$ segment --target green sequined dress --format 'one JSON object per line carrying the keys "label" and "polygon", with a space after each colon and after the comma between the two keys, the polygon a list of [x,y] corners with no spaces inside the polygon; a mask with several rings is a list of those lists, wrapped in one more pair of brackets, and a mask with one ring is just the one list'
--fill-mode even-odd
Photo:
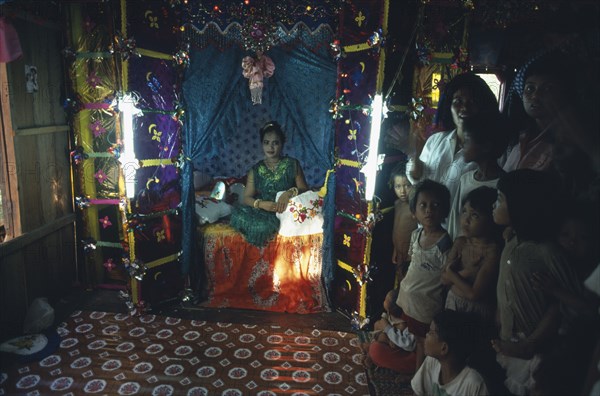
{"label": "green sequined dress", "polygon": [[[248,242],[259,247],[263,246],[279,231],[280,220],[276,217],[276,213],[254,208],[243,204],[239,204],[233,209],[231,217],[230,225],[243,235]],[[283,157],[273,172],[271,171],[262,160],[252,167],[256,192],[255,198],[267,201],[277,201],[275,199],[277,192],[287,190],[296,186],[295,180],[297,172],[298,162],[296,159],[289,157]]]}

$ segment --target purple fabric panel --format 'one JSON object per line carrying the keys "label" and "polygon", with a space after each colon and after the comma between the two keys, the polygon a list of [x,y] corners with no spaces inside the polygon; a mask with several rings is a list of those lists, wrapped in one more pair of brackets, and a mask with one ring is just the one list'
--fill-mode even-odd
{"label": "purple fabric panel", "polygon": [[175,82],[175,70],[172,62],[148,57],[135,57],[130,60],[129,89],[141,95],[141,100],[138,107],[142,108],[157,109],[170,111],[174,110],[176,97],[176,92],[177,86]]}
{"label": "purple fabric panel", "polygon": [[180,24],[180,16],[179,7],[170,7],[168,3],[164,1],[129,1],[127,4],[128,37],[135,38],[137,48],[149,49],[169,54],[176,52],[174,49],[180,33],[177,28]]}

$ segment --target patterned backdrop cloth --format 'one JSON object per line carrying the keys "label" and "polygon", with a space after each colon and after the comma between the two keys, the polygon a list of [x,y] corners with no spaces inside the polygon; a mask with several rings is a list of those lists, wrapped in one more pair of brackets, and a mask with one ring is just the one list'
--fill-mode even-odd
{"label": "patterned backdrop cloth", "polygon": [[277,395],[369,395],[366,373],[362,366],[358,337],[353,333],[312,329],[300,330],[274,325],[250,325],[190,320],[153,315],[135,316],[119,313],[76,311],[57,328],[61,338],[60,346],[55,353],[38,362],[19,364],[0,374],[0,395],[41,395],[56,394],[73,396],[88,394],[111,395]]}

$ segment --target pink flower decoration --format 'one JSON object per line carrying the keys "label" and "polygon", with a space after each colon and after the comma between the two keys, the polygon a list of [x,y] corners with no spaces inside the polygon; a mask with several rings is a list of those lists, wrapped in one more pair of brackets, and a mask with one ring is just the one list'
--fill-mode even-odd
{"label": "pink flower decoration", "polygon": [[100,85],[101,85],[102,81],[101,78],[96,75],[95,71],[92,71],[88,76],[86,80],[91,87],[95,88]]}
{"label": "pink flower decoration", "polygon": [[104,182],[107,178],[106,174],[100,168],[100,170],[96,172],[94,176],[100,184],[103,184]]}
{"label": "pink flower decoration", "polygon": [[106,129],[102,126],[102,124],[100,120],[98,120],[91,124],[90,123],[90,128],[94,135],[94,137],[98,137],[103,134],[106,133]]}
{"label": "pink flower decoration", "polygon": [[111,258],[107,259],[103,264],[104,266],[108,271],[112,271],[115,267],[116,269],[116,265],[113,259]]}
{"label": "pink flower decoration", "polygon": [[99,219],[99,221],[102,225],[104,229],[105,229],[111,226],[113,224],[110,221],[108,216],[103,217],[105,218]]}

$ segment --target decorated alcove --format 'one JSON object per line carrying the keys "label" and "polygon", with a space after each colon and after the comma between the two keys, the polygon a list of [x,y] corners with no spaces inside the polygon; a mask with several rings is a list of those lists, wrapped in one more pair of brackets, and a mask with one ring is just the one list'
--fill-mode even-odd
{"label": "decorated alcove", "polygon": [[[376,92],[381,89],[382,57],[381,43],[387,3],[379,1],[369,1],[345,3],[324,1],[309,5],[292,2],[252,2],[250,9],[222,3],[216,15],[216,7],[189,5],[183,37],[190,50],[190,64],[186,71],[183,91],[186,107],[183,146],[186,163],[183,169],[182,207],[184,220],[183,271],[190,274],[192,290],[201,293],[205,288],[205,262],[199,252],[191,203],[193,198],[192,171],[200,171],[214,177],[243,178],[251,165],[263,157],[257,130],[268,120],[275,120],[282,125],[287,137],[284,152],[300,160],[310,187],[318,189],[324,200],[324,217],[323,238],[318,247],[322,253],[321,279],[331,300],[330,305],[350,315],[365,311],[364,268],[368,267],[369,227],[375,222],[365,199],[365,174],[363,168],[369,155],[372,102]],[[274,62],[274,71],[264,77],[260,103],[256,103],[251,83],[242,73],[243,62],[259,59],[259,51]],[[356,236],[351,248],[345,237],[349,234]],[[341,250],[345,260],[337,260]],[[343,282],[336,281],[341,275]]]}
{"label": "decorated alcove", "polygon": [[[121,289],[121,295],[132,312],[144,312],[154,303],[174,298],[199,300],[204,283],[203,264],[197,245],[197,220],[193,211],[193,170],[201,171],[213,177],[241,178],[262,155],[257,131],[266,120],[277,120],[287,133],[286,153],[300,160],[310,187],[319,190],[324,208],[321,279],[329,297],[340,270],[347,274],[341,294],[347,294],[343,311],[350,314],[365,301],[363,271],[368,265],[369,233],[373,220],[364,193],[366,181],[363,167],[371,153],[369,138],[372,103],[377,90],[381,90],[382,42],[386,3],[379,1],[351,2],[324,1],[309,5],[299,2],[256,2],[242,6],[235,1],[209,7],[199,2],[149,2],[140,8],[133,2],[122,1],[111,3],[93,3],[87,8],[78,3],[69,4],[70,45],[62,51],[69,64],[72,90],[65,104],[70,114],[75,140],[71,154],[75,175],[75,195],[80,217],[78,235],[83,262],[80,269],[87,284]],[[275,64],[274,74],[265,77],[259,95],[241,68],[248,56],[256,60],[260,51]],[[337,260],[337,251],[349,247],[343,233],[357,235],[342,262]]]}
{"label": "decorated alcove", "polygon": [[[326,172],[333,165],[333,122],[328,112],[330,99],[336,94],[336,66],[329,53],[329,44],[333,38],[335,18],[327,17],[335,11],[331,8],[321,18],[308,18],[304,22],[292,14],[278,23],[274,18],[286,4],[270,7],[266,3],[252,15],[246,11],[223,6],[223,17],[218,19],[204,19],[197,16],[205,12],[201,5],[191,7],[183,38],[190,46],[190,64],[186,71],[183,93],[186,105],[186,122],[184,126],[184,154],[191,165],[183,169],[183,204],[185,238],[183,248],[184,272],[190,271],[193,287],[201,290],[203,264],[197,252],[194,222],[189,200],[193,198],[192,168],[214,177],[243,178],[251,166],[264,156],[258,132],[267,121],[274,120],[281,124],[286,134],[284,153],[298,159],[302,165],[308,184],[314,187],[324,184]],[[253,103],[249,80],[243,74],[242,62],[245,56],[257,60],[256,51],[262,51],[274,64],[274,73],[263,81],[260,103]]]}

